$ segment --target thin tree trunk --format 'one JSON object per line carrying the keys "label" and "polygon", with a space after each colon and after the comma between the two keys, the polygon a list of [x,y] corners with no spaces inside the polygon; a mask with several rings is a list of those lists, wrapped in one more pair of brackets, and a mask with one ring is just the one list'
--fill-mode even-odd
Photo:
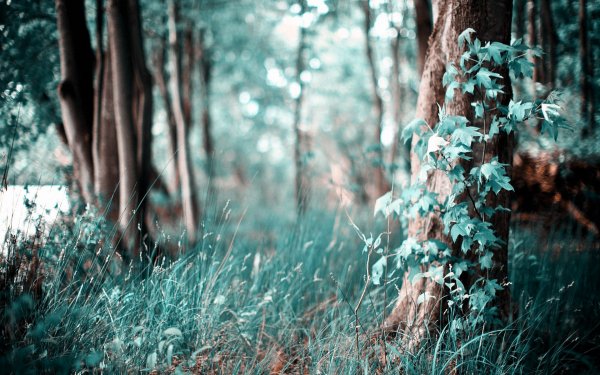
{"label": "thin tree trunk", "polygon": [[182,94],[183,111],[186,125],[191,127],[192,121],[192,103],[193,81],[193,73],[196,60],[195,62],[194,40],[192,26],[188,20],[185,24],[185,28],[183,34],[183,47],[181,92]]}
{"label": "thin tree trunk", "polygon": [[169,181],[169,192],[177,196],[180,191],[180,178],[177,153],[178,148],[177,143],[177,133],[176,124],[172,108],[172,102],[169,94],[165,70],[166,64],[165,59],[166,45],[162,41],[159,46],[155,51],[153,60],[154,64],[154,75],[156,84],[163,101],[163,105],[167,116],[168,138],[168,148],[169,152],[168,159],[173,159],[169,164],[170,174],[172,177]]}
{"label": "thin tree trunk", "polygon": [[61,82],[58,87],[58,91],[65,133],[70,148],[73,154],[74,171],[83,199],[90,204],[95,204],[94,187],[94,171],[92,155],[92,146],[94,93],[93,86],[94,64],[94,57],[90,42],[90,36],[87,27],[83,0],[56,0],[57,23],[61,69]]}
{"label": "thin tree trunk", "polygon": [[[528,0],[527,6],[528,22],[528,28],[527,26],[528,36],[529,40],[528,43],[531,47],[535,47],[538,43],[536,21],[537,21],[536,8],[536,0]],[[532,97],[534,100],[537,96],[537,82],[540,82],[541,75],[540,74],[540,67],[539,58],[532,54],[532,62],[534,65],[534,70],[532,78]]]}
{"label": "thin tree trunk", "polygon": [[550,0],[541,0],[541,8],[540,10],[543,30],[542,35],[544,49],[547,53],[547,57],[544,59],[545,71],[545,82],[549,87],[549,89],[554,89],[556,82],[556,73],[557,55],[556,48],[559,42],[553,18],[552,8]]}
{"label": "thin tree trunk", "polygon": [[580,76],[581,102],[581,115],[584,125],[584,135],[589,135],[594,129],[593,119],[590,109],[591,86],[590,81],[591,71],[588,58],[589,51],[588,44],[587,15],[587,0],[579,0],[579,28],[580,56],[581,72]]}
{"label": "thin tree trunk", "polygon": [[116,131],[119,160],[119,207],[120,211],[119,223],[126,246],[130,252],[129,256],[136,259],[139,254],[137,225],[135,213],[139,199],[137,182],[138,184],[137,146],[133,114],[132,116],[133,102],[132,65],[128,18],[126,4],[117,0],[108,0],[108,21],[109,41],[111,53],[111,62]]}
{"label": "thin tree trunk", "polygon": [[424,65],[430,36],[433,28],[432,19],[432,12],[429,0],[414,0],[414,5],[416,17],[417,40],[418,46],[418,58],[419,76],[422,75]]}
{"label": "thin tree trunk", "polygon": [[204,31],[202,29],[198,39],[197,59],[200,63],[200,69],[201,95],[203,111],[201,119],[203,134],[203,144],[206,157],[206,173],[208,177],[208,196],[213,198],[214,192],[214,144],[212,134],[212,130],[210,110],[210,89],[212,66],[210,56],[205,44]]}
{"label": "thin tree trunk", "polygon": [[[420,85],[417,109],[417,118],[423,119],[429,124],[436,124],[438,115],[438,105],[444,102],[445,89],[442,85],[442,78],[448,63],[452,62],[456,63],[462,53],[457,44],[457,36],[469,26],[478,31],[477,37],[484,42],[490,41],[509,42],[512,11],[512,0],[506,0],[491,2],[482,2],[478,0],[451,0],[441,4],[429,47],[423,75]],[[442,323],[444,307],[441,303],[445,292],[440,285],[428,279],[422,278],[412,284],[405,275],[396,306],[384,324],[386,330],[399,330],[403,332],[405,349],[414,351],[428,335],[435,332],[434,328]],[[451,246],[454,254],[458,256],[460,251],[443,232],[443,225],[438,215],[432,214],[424,218],[417,218],[409,221],[409,236],[419,240],[432,239],[439,239]],[[512,165],[512,140],[503,135],[495,137],[487,143],[485,150],[481,144],[475,144],[472,157],[477,163],[465,166],[467,170],[483,161],[488,162],[493,156],[497,156],[500,162]],[[453,102],[447,104],[446,113],[466,116],[472,124],[481,127],[485,125],[479,121],[475,121],[471,104],[474,99],[472,95],[458,93]],[[427,182],[428,190],[438,193],[440,202],[444,201],[451,191],[451,185],[446,175],[438,170],[429,175]],[[507,280],[507,247],[494,251],[494,263],[489,276],[498,280],[501,284]],[[493,224],[498,236],[505,241],[507,240],[509,214],[494,216]],[[416,153],[411,153],[412,179],[416,182],[420,169],[420,161]],[[509,295],[506,287],[495,301],[503,312],[507,310]],[[507,204],[508,194],[501,194],[494,204]],[[428,298],[421,304],[415,303],[422,293],[427,293],[434,298]],[[500,71],[504,78],[504,88],[511,88],[507,72]],[[506,102],[512,94],[508,91],[501,101]],[[465,280],[467,291],[472,280]],[[413,148],[419,137],[413,136]]]}
{"label": "thin tree trunk", "polygon": [[[300,25],[298,47],[296,59],[296,81],[300,88],[299,93],[295,100],[293,127],[295,135],[294,155],[295,171],[295,193],[297,212],[298,216],[302,216],[305,212],[308,204],[310,185],[305,172],[305,166],[302,159],[306,142],[304,132],[301,128],[302,114],[302,107],[304,95],[304,84],[300,76],[304,70],[305,64],[304,57],[306,46],[307,29]],[[306,5],[305,0],[301,0],[301,16],[306,10]]]}
{"label": "thin tree trunk", "polygon": [[140,238],[143,242],[147,234],[146,215],[146,209],[151,182],[149,177],[153,174],[152,157],[152,123],[153,111],[152,78],[147,68],[142,33],[142,27],[138,0],[128,0],[127,4],[128,18],[131,31],[129,32],[132,63],[133,93],[133,118],[137,142],[137,164],[138,168],[137,183],[138,204],[136,212]]}
{"label": "thin tree trunk", "polygon": [[381,143],[381,138],[383,122],[383,101],[378,90],[378,73],[373,49],[369,38],[369,34],[372,24],[372,18],[370,5],[368,0],[362,0],[362,7],[364,15],[365,50],[370,69],[370,76],[372,84],[372,90],[373,110],[376,123],[374,137],[374,144],[376,147],[376,166],[374,170],[374,174],[375,192],[377,198],[385,193],[388,189],[385,176],[383,154],[383,147]]}
{"label": "thin tree trunk", "polygon": [[171,89],[173,109],[177,132],[178,158],[178,166],[180,170],[183,214],[183,218],[189,241],[194,243],[198,226],[199,210],[196,195],[193,174],[189,152],[188,139],[187,134],[188,126],[185,122],[181,91],[181,66],[180,51],[177,30],[177,7],[174,0],[169,3],[169,43],[170,59],[172,63],[171,85]]}

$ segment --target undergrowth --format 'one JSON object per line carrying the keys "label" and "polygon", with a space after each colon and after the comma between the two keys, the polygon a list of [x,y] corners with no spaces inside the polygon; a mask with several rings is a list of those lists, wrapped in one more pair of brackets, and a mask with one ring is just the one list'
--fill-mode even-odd
{"label": "undergrowth", "polygon": [[[369,373],[444,374],[452,367],[463,373],[507,374],[528,373],[598,372],[600,299],[595,290],[600,283],[600,275],[595,272],[600,256],[583,234],[558,228],[549,234],[542,229],[513,228],[510,269],[515,316],[503,331],[469,332],[459,339],[442,330],[438,338],[425,342],[417,353],[404,353],[391,339],[386,345],[384,364],[380,341],[375,338],[384,312],[383,287],[370,286],[356,317],[353,309],[364,287],[366,267],[362,246],[344,212],[310,211],[298,227],[272,217],[267,228],[253,226],[252,213],[231,212],[227,205],[205,228],[202,241],[176,259],[160,258],[150,273],[126,268],[106,245],[110,229],[92,213],[80,216],[72,222],[53,225],[49,232],[30,239],[7,235],[2,261],[2,337],[0,367],[6,373],[85,373],[102,370],[107,373],[271,373]],[[360,322],[360,353],[355,349],[355,318]],[[397,294],[394,285],[387,289],[389,297]],[[393,306],[393,298],[387,298],[387,313]]]}

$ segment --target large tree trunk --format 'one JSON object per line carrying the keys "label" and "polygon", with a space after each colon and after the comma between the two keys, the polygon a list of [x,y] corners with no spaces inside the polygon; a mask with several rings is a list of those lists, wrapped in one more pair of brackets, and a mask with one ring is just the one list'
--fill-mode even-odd
{"label": "large tree trunk", "polygon": [[373,110],[375,121],[374,144],[376,148],[376,157],[374,173],[375,197],[379,197],[388,190],[385,176],[383,154],[383,147],[381,143],[381,138],[383,122],[383,101],[378,89],[378,79],[377,64],[369,36],[372,23],[372,15],[370,5],[368,0],[362,0],[362,7],[364,14],[365,49],[370,71],[370,75],[372,87]]}
{"label": "large tree trunk", "polygon": [[414,0],[414,4],[416,19],[417,38],[418,48],[418,59],[419,75],[421,75],[424,67],[429,40],[433,28],[432,21],[432,11],[430,5],[430,1],[426,0]]}
{"label": "large tree trunk", "polygon": [[62,79],[58,89],[64,128],[69,147],[73,154],[74,171],[81,195],[88,204],[95,204],[94,189],[94,171],[92,155],[92,145],[94,93],[93,85],[94,67],[94,57],[90,41],[90,37],[86,22],[84,2],[80,0],[67,1],[63,0],[56,0],[57,23],[59,39],[61,71]]}
{"label": "large tree trunk", "polygon": [[[429,124],[436,124],[438,115],[438,104],[443,104],[445,91],[442,85],[442,79],[447,64],[454,62],[456,66],[458,59],[462,52],[457,45],[457,37],[465,29],[471,27],[478,32],[477,37],[484,42],[490,41],[509,42],[512,11],[512,0],[505,0],[493,2],[484,2],[477,0],[449,0],[440,4],[438,17],[431,38],[419,91],[416,117],[424,120]],[[398,330],[404,333],[406,350],[414,350],[441,323],[445,306],[441,304],[445,292],[440,285],[425,277],[412,284],[405,275],[396,306],[384,324],[385,329],[394,331]],[[480,144],[475,144],[473,152],[473,164],[465,165],[465,170],[489,161],[493,156],[497,156],[502,163],[512,164],[512,140],[505,136],[497,136],[487,142],[486,149]],[[443,225],[438,215],[432,214],[428,217],[412,219],[409,223],[409,235],[419,240],[432,239],[440,239],[449,245],[455,255],[460,255],[460,250],[447,236],[443,235]],[[446,106],[446,113],[466,116],[474,126],[483,127],[485,123],[475,121],[472,107],[473,95],[457,93],[454,100]],[[427,182],[428,190],[438,193],[442,203],[451,191],[451,185],[446,175],[438,170],[429,175]],[[494,252],[494,262],[489,277],[497,279],[501,284],[507,280],[507,245]],[[509,214],[498,215],[493,216],[493,225],[499,238],[507,241]],[[412,180],[416,182],[420,169],[420,160],[416,154],[412,152],[411,159]],[[495,301],[504,311],[508,305],[508,289],[505,288]],[[504,78],[504,86],[507,93],[501,100],[506,101],[510,98],[510,82],[506,71],[500,71]],[[417,304],[417,298],[423,293],[428,293],[434,298],[427,298],[422,304]],[[507,204],[508,196],[501,194],[497,201],[490,204]],[[465,285],[468,291],[469,285],[472,280],[465,280]],[[418,138],[413,136],[413,148]]]}
{"label": "large tree trunk", "polygon": [[132,71],[133,67],[131,53],[129,21],[126,4],[117,0],[108,0],[108,20],[109,42],[111,53],[111,62],[116,131],[119,160],[119,207],[120,211],[119,223],[127,248],[134,251],[129,254],[132,258],[138,256],[138,237],[136,217],[135,213],[138,207],[139,197],[137,184],[139,171],[137,159],[138,154],[134,118],[132,112],[134,105],[133,98],[134,92]]}
{"label": "large tree trunk", "polygon": [[[298,216],[302,216],[306,210],[310,193],[310,184],[306,175],[305,167],[303,159],[303,155],[306,145],[306,133],[301,129],[302,113],[302,107],[304,96],[304,84],[300,76],[304,70],[305,64],[305,56],[307,29],[301,25],[299,32],[299,39],[296,60],[296,81],[299,86],[299,94],[295,99],[293,126],[295,137],[294,153],[295,173],[295,196],[297,212]],[[306,11],[306,5],[305,0],[301,0],[301,15]]]}
{"label": "large tree trunk", "polygon": [[186,122],[183,106],[183,101],[181,91],[181,57],[177,29],[177,23],[178,11],[174,0],[169,3],[169,43],[170,59],[172,64],[171,85],[173,112],[176,124],[177,144],[179,148],[177,153],[178,163],[180,171],[183,214],[183,218],[189,241],[194,242],[198,228],[199,208],[197,201],[187,135],[189,126]]}

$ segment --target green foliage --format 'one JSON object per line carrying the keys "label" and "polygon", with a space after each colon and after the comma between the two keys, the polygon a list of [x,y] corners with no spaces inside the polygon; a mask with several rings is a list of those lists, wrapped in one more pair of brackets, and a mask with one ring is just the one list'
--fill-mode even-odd
{"label": "green foliage", "polygon": [[[480,277],[467,291],[459,277],[466,272],[475,275],[495,267],[494,262],[494,251],[503,245],[489,219],[499,211],[505,211],[506,207],[490,205],[490,195],[514,190],[504,164],[494,157],[486,161],[483,155],[474,155],[475,145],[485,150],[488,143],[503,133],[509,134],[532,118],[543,122],[542,130],[556,138],[560,122],[558,105],[550,101],[536,103],[510,100],[505,106],[503,76],[498,72],[506,67],[514,78],[519,79],[532,73],[526,55],[528,49],[520,40],[508,45],[496,42],[483,44],[472,36],[475,30],[467,29],[458,38],[458,45],[466,51],[460,56],[459,67],[449,64],[443,77],[443,84],[446,88],[446,104],[455,99],[456,90],[469,97],[473,110],[473,122],[461,114],[447,114],[444,106],[439,108],[439,123],[429,124],[417,118],[404,128],[402,136],[406,141],[415,135],[419,137],[413,150],[422,162],[418,183],[408,190],[411,197],[394,200],[390,192],[377,201],[375,213],[381,212],[386,218],[392,214],[414,218],[438,214],[443,224],[443,231],[461,250],[460,254],[453,254],[443,242],[428,240],[420,241],[409,237],[396,251],[398,266],[413,272],[415,267],[425,267],[427,271],[418,273],[410,279],[425,277],[447,287],[451,296],[450,306],[462,312],[466,302],[466,321],[459,313],[457,324],[450,324],[451,333],[460,327],[462,331],[468,326],[474,329],[482,323],[494,318],[492,303],[498,290],[503,288],[498,279]],[[452,191],[443,203],[437,195],[427,189],[424,183],[433,170],[443,172],[452,184]],[[465,170],[460,160],[471,160],[476,156],[482,158]],[[422,303],[427,296],[421,296],[416,303]]]}

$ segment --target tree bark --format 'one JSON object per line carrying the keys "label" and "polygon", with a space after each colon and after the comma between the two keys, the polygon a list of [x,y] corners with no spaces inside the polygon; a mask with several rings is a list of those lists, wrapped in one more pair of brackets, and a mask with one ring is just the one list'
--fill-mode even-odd
{"label": "tree bark", "polygon": [[208,49],[205,44],[204,30],[201,30],[198,40],[197,59],[200,63],[200,69],[201,97],[203,110],[201,119],[203,134],[203,144],[206,157],[206,173],[208,177],[208,196],[213,198],[214,192],[214,144],[212,134],[212,127],[210,111],[210,88],[212,69],[212,64]]}
{"label": "tree bark", "polygon": [[418,59],[419,75],[422,75],[426,57],[426,53],[428,48],[429,38],[432,32],[433,25],[432,22],[432,12],[429,0],[414,0],[414,4],[416,19],[417,40],[418,48]]}
{"label": "tree bark", "polygon": [[[297,213],[298,217],[303,216],[306,210],[310,193],[310,184],[306,175],[305,166],[303,160],[303,155],[306,146],[305,133],[301,128],[302,114],[302,107],[304,96],[304,84],[301,78],[301,75],[305,67],[305,62],[304,57],[306,45],[307,28],[301,25],[299,32],[299,39],[296,60],[296,81],[299,86],[299,94],[295,99],[293,126],[295,137],[294,152],[295,174],[295,194]],[[301,16],[306,10],[306,4],[305,0],[301,0]]]}
{"label": "tree bark", "polygon": [[177,153],[178,148],[177,141],[177,128],[172,108],[172,103],[167,84],[167,80],[165,70],[166,65],[165,58],[166,45],[162,40],[154,54],[153,60],[154,64],[154,75],[156,84],[163,101],[163,104],[167,119],[168,142],[168,148],[169,152],[168,159],[173,159],[169,164],[170,174],[172,177],[169,181],[169,192],[177,196],[180,191],[180,178]]}
{"label": "tree bark", "polygon": [[551,1],[549,0],[541,0],[541,7],[540,11],[541,15],[541,23],[543,31],[542,33],[542,43],[544,50],[547,54],[547,56],[544,60],[545,72],[545,83],[549,86],[548,89],[554,89],[556,82],[556,73],[557,55],[556,48],[559,42],[557,33],[555,27],[552,10]]}
{"label": "tree bark", "polygon": [[372,24],[372,15],[370,6],[368,0],[362,0],[362,6],[364,17],[365,49],[367,58],[369,64],[372,89],[373,111],[376,123],[374,135],[374,144],[376,148],[376,159],[374,173],[375,194],[376,198],[384,194],[388,189],[385,174],[383,154],[383,147],[381,142],[381,138],[383,122],[383,101],[378,89],[378,80],[377,63],[374,56],[374,52],[370,42],[369,35]]}
{"label": "tree bark", "polygon": [[131,48],[126,4],[117,0],[108,0],[108,19],[109,41],[111,52],[111,61],[113,92],[117,145],[119,157],[119,207],[120,211],[119,224],[127,247],[130,251],[130,257],[135,258],[138,254],[138,235],[135,214],[139,200],[138,188],[137,184],[138,180],[137,145],[134,118],[132,112],[134,105],[133,100],[134,90],[133,85]]}
{"label": "tree bark", "polygon": [[176,123],[177,143],[179,148],[177,154],[180,171],[183,214],[183,218],[189,241],[193,243],[196,237],[196,233],[198,229],[199,209],[197,201],[193,174],[189,152],[188,137],[187,138],[188,126],[185,121],[181,91],[181,64],[179,42],[177,30],[177,22],[178,12],[176,2],[173,0],[169,2],[169,43],[170,59],[172,63],[171,86],[171,90],[174,118]]}
{"label": "tree bark", "polygon": [[58,92],[66,137],[73,156],[74,171],[82,197],[89,204],[95,204],[94,187],[94,171],[92,155],[92,145],[94,93],[93,85],[94,67],[94,57],[90,41],[90,37],[86,23],[84,2],[80,0],[67,1],[63,0],[56,0],[57,23],[61,69],[61,82],[58,87]]}
{"label": "tree bark", "polygon": [[[445,89],[442,85],[442,78],[448,63],[452,62],[456,64],[462,52],[458,47],[457,36],[469,26],[478,32],[476,36],[484,42],[490,41],[509,42],[512,11],[512,0],[505,0],[493,2],[484,2],[477,0],[450,0],[439,4],[439,13],[430,41],[422,79],[420,84],[417,108],[417,116],[433,126],[438,120],[438,105],[444,102]],[[384,324],[386,330],[403,331],[405,339],[405,348],[410,351],[415,350],[430,333],[435,334],[435,328],[442,323],[443,311],[446,306],[442,302],[445,292],[440,285],[428,279],[422,278],[412,284],[405,274],[396,306]],[[424,218],[418,217],[409,221],[409,236],[422,240],[429,239],[440,239],[450,246],[455,255],[459,255],[460,250],[447,236],[443,235],[443,225],[438,215],[432,214]],[[473,148],[473,164],[465,165],[465,169],[478,165],[489,160],[496,155],[502,163],[512,164],[512,139],[503,135],[495,137],[487,143],[484,155],[484,147],[477,143]],[[486,122],[475,121],[471,103],[474,99],[471,94],[462,94],[457,91],[454,100],[445,107],[448,114],[463,115],[475,126],[484,127]],[[446,175],[438,170],[429,175],[427,182],[428,190],[439,194],[440,203],[444,201],[451,191],[451,185]],[[501,284],[507,280],[507,246],[494,251],[494,263],[489,277],[496,278]],[[509,215],[494,215],[493,224],[497,234],[503,240],[507,241]],[[417,179],[420,169],[420,161],[416,153],[411,153],[411,167],[413,183]],[[495,302],[504,311],[508,304],[508,288],[504,289]],[[498,72],[503,75],[506,94],[502,99],[503,103],[510,99],[510,83],[507,72],[503,70]],[[421,304],[416,304],[417,298],[423,293],[428,293],[434,298],[428,298]],[[507,204],[508,194],[501,195],[494,204]],[[419,137],[413,136],[413,148]],[[468,291],[471,280],[465,280]]]}

